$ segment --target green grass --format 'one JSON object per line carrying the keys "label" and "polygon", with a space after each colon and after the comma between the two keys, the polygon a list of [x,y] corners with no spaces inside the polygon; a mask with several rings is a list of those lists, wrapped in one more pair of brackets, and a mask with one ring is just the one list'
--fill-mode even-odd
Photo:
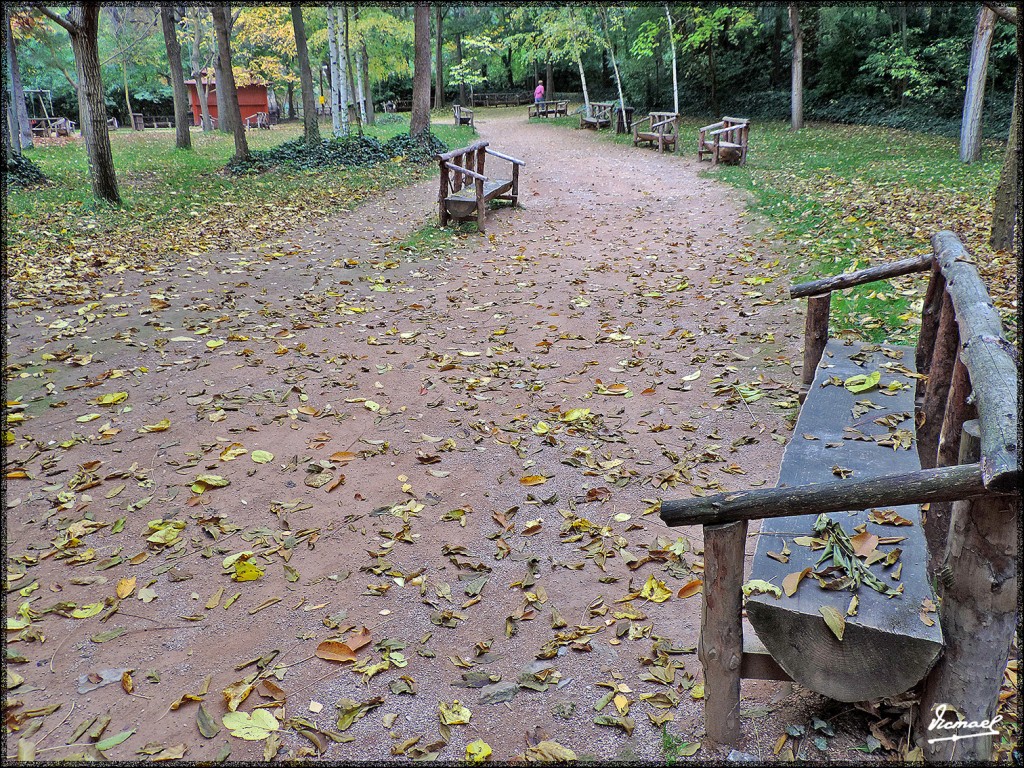
{"label": "green grass", "polygon": [[[671,765],[683,762],[694,754],[693,749],[693,743],[674,735],[670,733],[667,726],[663,726],[661,734],[662,749],[665,763]],[[699,748],[699,744],[695,745]]]}
{"label": "green grass", "polygon": [[[97,203],[91,194],[85,150],[81,139],[58,145],[39,146],[26,152],[52,182],[47,186],[9,190],[6,241],[11,276],[31,295],[53,287],[48,281],[69,282],[86,267],[102,272],[150,265],[177,254],[236,248],[282,235],[297,221],[322,218],[355,205],[374,194],[437,174],[436,165],[397,161],[366,167],[338,167],[304,171],[279,168],[263,174],[240,177],[223,172],[235,149],[230,134],[192,130],[193,150],[175,150],[173,128],[136,132],[122,129],[111,133],[112,150],[123,202],[119,208]],[[302,135],[302,123],[283,123],[268,131],[249,131],[246,136],[252,150],[266,149]],[[476,135],[472,128],[443,124],[440,113],[432,124],[432,131],[449,146],[462,146]],[[407,114],[366,129],[365,133],[383,140],[408,131]],[[322,136],[331,136],[330,123],[321,122]]]}
{"label": "green grass", "polygon": [[[956,139],[887,128],[814,123],[795,133],[783,122],[752,123],[748,159],[746,166],[706,166],[708,175],[749,192],[749,208],[768,219],[776,235],[794,257],[791,264],[793,282],[802,282],[930,252],[930,235],[945,228],[958,233],[973,255],[1005,323],[1007,338],[1016,339],[1016,305],[1017,267],[1011,253],[993,253],[987,244],[993,193],[1005,150],[1000,142],[986,141],[981,162],[969,165],[959,162]],[[878,341],[889,340],[912,344],[917,334],[921,297],[928,278],[916,275],[833,293],[831,332]],[[712,119],[683,118],[681,153],[691,160],[696,152],[697,129]],[[597,133],[603,140],[631,145],[631,137],[604,130]],[[552,119],[554,124],[577,128],[578,117]]]}

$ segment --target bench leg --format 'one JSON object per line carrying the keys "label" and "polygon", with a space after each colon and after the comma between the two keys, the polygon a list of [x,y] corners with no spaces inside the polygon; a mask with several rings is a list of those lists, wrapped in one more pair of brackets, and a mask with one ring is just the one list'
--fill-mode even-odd
{"label": "bench leg", "polygon": [[518,164],[513,164],[512,171],[512,178],[511,199],[513,207],[518,205],[519,168]]}
{"label": "bench leg", "polygon": [[704,579],[701,628],[698,653],[704,670],[705,688],[705,727],[708,738],[720,744],[735,745],[742,736],[739,713],[742,652],[742,582],[747,523],[742,521],[722,525],[704,526]]}
{"label": "bench leg", "polygon": [[481,181],[477,180],[476,182],[477,188],[477,217],[478,229],[480,233],[485,233],[485,221],[486,203],[483,194],[483,185]]}

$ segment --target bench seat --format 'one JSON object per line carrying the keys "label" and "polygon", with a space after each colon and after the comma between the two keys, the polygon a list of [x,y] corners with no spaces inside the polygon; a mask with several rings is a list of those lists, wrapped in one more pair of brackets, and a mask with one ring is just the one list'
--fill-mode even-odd
{"label": "bench seat", "polygon": [[[829,516],[853,537],[854,527],[865,523],[867,532],[882,537],[906,537],[897,544],[878,546],[878,551],[903,550],[893,568],[876,563],[869,569],[892,588],[904,587],[903,595],[888,597],[862,583],[856,591],[822,589],[812,577],[806,577],[792,597],[761,594],[747,598],[747,618],[767,650],[795,682],[838,701],[855,702],[903,693],[921,680],[934,664],[942,648],[942,634],[935,614],[929,627],[920,618],[923,599],[935,600],[927,575],[928,554],[919,505],[888,507],[913,525],[881,525],[868,521],[870,510],[834,513]],[[884,367],[901,366],[914,372],[914,348],[873,346],[829,340],[781,465],[779,487],[837,481],[833,466],[853,470],[851,477],[861,479],[921,469],[916,440],[907,448],[882,445],[869,438],[889,435],[894,428],[914,432],[916,378]],[[814,566],[822,552],[794,544],[794,537],[814,535],[815,515],[763,519],[750,576],[781,586],[786,575]],[[855,395],[840,385],[821,386],[833,376],[840,380],[881,370],[880,387]],[[833,606],[847,621],[842,642],[827,627],[819,610],[823,606]],[[878,406],[854,417],[853,408],[859,400]],[[860,600],[856,616],[845,616],[853,594]],[[781,563],[767,553],[779,554],[788,543],[789,563]],[[909,386],[893,394],[883,390],[893,380]],[[887,417],[897,424],[891,428],[874,422]],[[891,577],[902,563],[899,581]]]}
{"label": "bench seat", "polygon": [[[477,212],[477,202],[475,186],[471,184],[459,191],[446,197],[445,202],[449,215],[458,218],[467,218],[474,217]],[[511,192],[513,184],[512,180],[493,179],[483,183],[483,197],[485,203]]]}

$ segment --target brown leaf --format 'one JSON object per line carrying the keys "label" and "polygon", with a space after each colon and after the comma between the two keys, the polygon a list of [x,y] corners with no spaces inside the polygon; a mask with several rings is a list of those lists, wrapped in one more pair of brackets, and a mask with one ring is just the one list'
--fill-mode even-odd
{"label": "brown leaf", "polygon": [[694,579],[683,586],[677,593],[677,598],[689,598],[702,592],[703,585],[703,581],[699,579]]}
{"label": "brown leaf", "polygon": [[788,598],[795,594],[801,581],[812,572],[812,567],[806,567],[801,571],[795,572],[788,575],[784,578],[782,583],[783,589]]}

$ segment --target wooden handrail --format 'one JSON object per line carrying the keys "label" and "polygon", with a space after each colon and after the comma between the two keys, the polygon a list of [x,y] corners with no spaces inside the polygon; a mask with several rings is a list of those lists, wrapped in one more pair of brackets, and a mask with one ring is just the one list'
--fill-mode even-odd
{"label": "wooden handrail", "polygon": [[480,180],[485,182],[490,179],[486,176],[482,175],[468,169],[446,162],[443,164],[450,170],[454,172],[468,176],[474,179]]}
{"label": "wooden handrail", "polygon": [[879,506],[889,507],[940,501],[953,501],[983,496],[989,493],[982,480],[983,471],[981,464],[967,464],[847,481],[809,484],[800,486],[750,490],[689,499],[663,501],[659,517],[669,526],[692,525],[716,525],[739,521],[868,509]]}
{"label": "wooden handrail", "polygon": [[657,128],[661,126],[669,124],[673,124],[676,122],[675,118],[670,118],[656,123],[652,123],[651,127],[652,129]]}
{"label": "wooden handrail", "polygon": [[703,133],[709,130],[721,127],[725,124],[722,120],[718,122],[699,128],[699,132]]}
{"label": "wooden handrail", "polygon": [[517,165],[525,166],[525,161],[517,159],[512,157],[493,150],[489,148],[485,149],[486,153],[499,158],[505,160],[509,161]]}
{"label": "wooden handrail", "polygon": [[460,156],[488,147],[488,141],[478,141],[466,147],[450,151],[446,153],[435,156],[435,159],[442,162],[446,162]]}
{"label": "wooden handrail", "polygon": [[907,274],[930,270],[932,263],[932,256],[928,254],[848,273],[832,276],[811,282],[792,285],[789,290],[790,299],[822,295],[838,290]]}
{"label": "wooden handrail", "polygon": [[1018,439],[1019,416],[1018,405],[1018,366],[1016,350],[1003,336],[1000,318],[969,253],[954,233],[943,230],[932,237],[934,252],[946,284],[946,290],[952,302],[960,337],[960,359],[968,370],[981,432],[981,465],[984,484],[987,489],[998,492],[1006,492],[1018,488],[1020,483],[1020,457]]}

